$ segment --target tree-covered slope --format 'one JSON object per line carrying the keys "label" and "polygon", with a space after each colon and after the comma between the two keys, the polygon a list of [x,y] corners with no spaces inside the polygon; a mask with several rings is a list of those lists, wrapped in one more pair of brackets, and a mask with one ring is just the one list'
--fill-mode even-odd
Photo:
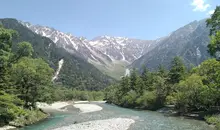
{"label": "tree-covered slope", "polygon": [[86,61],[76,56],[69,53],[65,50],[62,48],[57,47],[55,43],[51,40],[49,38],[43,37],[33,32],[26,27],[21,24],[15,19],[0,19],[0,24],[1,24],[6,28],[16,30],[19,35],[16,39],[12,40],[15,47],[15,44],[22,41],[26,41],[31,43],[34,49],[34,57],[40,57],[47,61],[52,68],[56,71],[58,67],[58,63],[62,58],[64,61],[64,63],[58,76],[58,79],[54,81],[73,88],[81,89],[94,90],[98,90],[103,88],[110,84],[112,81],[112,79],[102,73],[96,68],[92,65]]}

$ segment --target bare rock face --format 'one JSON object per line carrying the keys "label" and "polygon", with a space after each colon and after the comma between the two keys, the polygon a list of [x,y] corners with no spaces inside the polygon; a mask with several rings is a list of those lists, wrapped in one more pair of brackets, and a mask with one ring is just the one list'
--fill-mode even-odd
{"label": "bare rock face", "polygon": [[91,60],[94,62],[98,62],[101,64],[106,64],[110,62],[110,63],[116,61],[125,61],[129,63],[130,63],[137,59],[154,48],[158,44],[157,40],[144,40],[132,39],[121,37],[117,37],[103,36],[97,37],[92,40],[88,40],[82,37],[76,37],[68,33],[64,33],[62,32],[49,27],[37,25],[33,25],[29,23],[25,22],[20,22],[24,25],[30,29],[34,32],[43,36],[50,38],[57,46],[62,47],[68,51],[68,52],[76,54],[81,57],[87,60]]}

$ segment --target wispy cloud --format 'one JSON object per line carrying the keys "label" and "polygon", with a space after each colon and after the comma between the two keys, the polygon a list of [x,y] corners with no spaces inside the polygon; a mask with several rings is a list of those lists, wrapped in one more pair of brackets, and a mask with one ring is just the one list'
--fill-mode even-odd
{"label": "wispy cloud", "polygon": [[207,8],[211,7],[209,6],[211,5],[204,2],[206,1],[202,0],[192,0],[194,1],[190,4],[193,6],[194,6],[193,12],[194,11],[198,11],[203,12],[207,10]]}
{"label": "wispy cloud", "polygon": [[213,14],[215,10],[212,10],[208,11],[207,15],[212,15]]}

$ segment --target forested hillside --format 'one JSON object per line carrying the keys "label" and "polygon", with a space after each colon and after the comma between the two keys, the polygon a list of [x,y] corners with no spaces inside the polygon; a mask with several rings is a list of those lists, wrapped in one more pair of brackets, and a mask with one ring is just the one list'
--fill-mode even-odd
{"label": "forested hillside", "polygon": [[32,45],[34,50],[33,55],[33,57],[37,58],[38,57],[42,58],[56,71],[58,67],[58,62],[62,59],[64,60],[64,64],[58,76],[58,79],[54,81],[73,88],[74,88],[82,90],[99,90],[110,84],[113,80],[109,77],[103,74],[96,68],[92,65],[86,61],[80,58],[75,55],[69,53],[65,50],[62,48],[57,47],[53,41],[48,38],[44,37],[41,36],[33,32],[26,27],[19,23],[17,20],[13,19],[0,19],[0,24],[2,24],[5,28],[10,29],[16,30],[18,33],[18,37],[13,37],[13,42],[12,46],[14,53],[16,50],[16,45],[18,42],[25,41],[30,42]]}

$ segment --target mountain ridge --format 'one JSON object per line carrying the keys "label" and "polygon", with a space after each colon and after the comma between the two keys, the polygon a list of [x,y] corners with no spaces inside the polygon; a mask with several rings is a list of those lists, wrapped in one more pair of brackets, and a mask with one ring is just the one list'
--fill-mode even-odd
{"label": "mountain ridge", "polygon": [[[64,33],[53,28],[45,26],[28,24],[21,21],[23,25],[24,25],[36,33],[49,38],[55,42],[57,46],[62,47],[69,52],[82,58],[95,66],[104,73],[111,76],[115,78],[119,78],[125,74],[126,68],[142,68],[143,65],[149,67],[149,69],[155,69],[157,65],[161,64],[165,64],[165,68],[169,68],[169,63],[174,56],[181,56],[184,60],[187,65],[191,64],[198,65],[202,61],[210,57],[205,51],[204,53],[204,47],[206,47],[209,41],[207,32],[209,31],[205,26],[205,19],[199,21],[195,20],[184,26],[172,32],[168,35],[154,40],[144,40],[132,38],[112,36],[107,35],[94,37],[91,41],[83,37],[76,37],[69,33]],[[198,27],[202,25],[199,30],[206,34],[203,34],[205,45],[200,46],[198,45],[196,49],[192,47],[193,43],[204,42],[199,40],[200,39],[194,40],[199,35]],[[186,51],[179,49],[184,47]],[[195,41],[190,44],[190,40]],[[197,59],[194,55],[198,55]],[[197,51],[197,54],[192,53]],[[196,35],[193,38],[192,35]],[[190,45],[192,48],[188,48]]]}
{"label": "mountain ridge", "polygon": [[143,65],[147,67],[152,70],[157,68],[158,65],[161,64],[168,68],[171,61],[175,56],[179,56],[183,59],[185,64],[189,67],[191,65],[189,64],[198,65],[203,61],[209,58],[210,56],[207,51],[207,46],[210,40],[209,37],[209,30],[206,26],[206,24],[205,19],[203,19],[199,21],[194,21],[186,25],[171,33],[170,36],[165,38],[160,45],[156,47],[151,51],[142,56],[141,58],[133,62],[130,66],[132,68],[141,68]]}

